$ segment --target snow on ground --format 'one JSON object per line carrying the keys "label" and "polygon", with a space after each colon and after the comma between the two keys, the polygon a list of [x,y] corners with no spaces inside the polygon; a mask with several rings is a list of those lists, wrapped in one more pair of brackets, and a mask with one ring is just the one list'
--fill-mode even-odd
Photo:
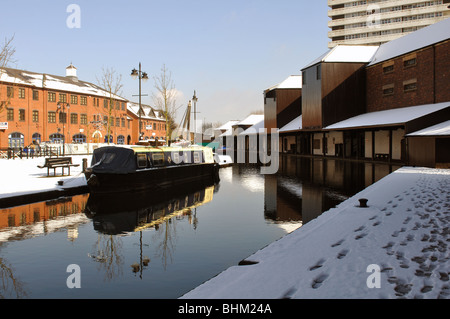
{"label": "snow on ground", "polygon": [[[448,247],[450,243],[450,170],[403,167],[296,230],[245,259],[258,263],[232,267],[184,295],[185,299],[206,298],[229,299],[292,298],[450,298],[449,266],[450,253]],[[47,177],[47,170],[36,167],[44,163],[45,158],[5,160],[0,158],[0,171],[3,181],[0,185],[0,198],[86,185],[82,171],[82,159],[87,158],[89,165],[91,156],[72,156],[73,162],[81,165],[71,169],[71,175],[62,177],[58,168],[56,177]],[[358,198],[368,198],[368,208],[359,207]],[[65,181],[63,186],[58,185],[59,180]]]}
{"label": "snow on ground", "polygon": [[[404,167],[377,182],[346,201],[277,241],[245,259],[256,263],[232,267],[184,295],[181,299],[211,298],[215,299],[338,298],[376,299],[381,298],[450,298],[450,284],[449,280],[450,256],[448,246],[450,242],[450,170]],[[368,198],[368,208],[359,207],[358,198]]]}
{"label": "snow on ground", "polygon": [[[61,176],[61,168],[56,168],[56,177],[53,177],[53,169],[50,170],[50,177],[47,177],[47,168],[39,168],[36,166],[45,164],[45,158],[41,157],[37,158],[21,159],[17,158],[13,160],[4,159],[0,159],[0,175],[2,178],[2,183],[0,183],[0,198],[4,198],[21,195],[55,190],[86,185],[85,176],[81,173],[82,169],[82,159],[86,158],[89,167],[91,159],[91,155],[72,155],[72,163],[80,165],[77,167],[71,167],[69,177],[67,174],[69,170],[65,169],[65,176]],[[65,181],[60,187],[57,182],[61,180]]]}

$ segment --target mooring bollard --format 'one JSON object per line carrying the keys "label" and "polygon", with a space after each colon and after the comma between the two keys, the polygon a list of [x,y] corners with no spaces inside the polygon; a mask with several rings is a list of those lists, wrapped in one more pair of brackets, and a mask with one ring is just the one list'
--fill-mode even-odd
{"label": "mooring bollard", "polygon": [[84,158],[82,160],[82,172],[85,172],[87,167],[87,160],[88,159]]}
{"label": "mooring bollard", "polygon": [[368,207],[367,205],[368,199],[364,198],[360,198],[362,199],[359,199],[360,205],[359,207]]}

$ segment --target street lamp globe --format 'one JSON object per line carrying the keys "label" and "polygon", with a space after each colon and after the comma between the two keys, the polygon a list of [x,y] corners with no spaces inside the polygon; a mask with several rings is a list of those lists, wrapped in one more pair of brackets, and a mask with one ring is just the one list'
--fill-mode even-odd
{"label": "street lamp globe", "polygon": [[138,77],[139,73],[138,75],[138,71],[134,68],[132,71],[131,75],[134,79]]}

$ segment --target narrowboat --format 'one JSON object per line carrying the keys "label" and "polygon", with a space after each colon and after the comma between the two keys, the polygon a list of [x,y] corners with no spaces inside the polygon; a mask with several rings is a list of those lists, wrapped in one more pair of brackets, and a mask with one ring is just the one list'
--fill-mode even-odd
{"label": "narrowboat", "polygon": [[84,172],[89,189],[91,193],[104,194],[123,192],[152,191],[161,191],[175,186],[212,181],[219,182],[219,165],[215,162],[212,149],[208,147],[194,146],[185,148],[179,147],[120,146],[105,146],[94,150],[90,167],[86,168]]}

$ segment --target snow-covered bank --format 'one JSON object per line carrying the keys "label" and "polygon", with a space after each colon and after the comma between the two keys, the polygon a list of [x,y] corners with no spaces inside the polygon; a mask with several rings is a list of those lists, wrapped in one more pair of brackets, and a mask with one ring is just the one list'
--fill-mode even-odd
{"label": "snow-covered bank", "polygon": [[[450,298],[449,266],[450,253],[448,247],[450,243],[450,170],[405,167],[396,171],[298,229],[245,259],[256,263],[239,266],[233,266],[181,297],[185,299],[208,298],[226,299],[325,298]],[[368,198],[368,208],[359,207],[358,198]]]}
{"label": "snow-covered bank", "polygon": [[[29,159],[13,159],[15,160],[0,159],[0,175],[2,179],[0,186],[0,199],[3,199],[20,196],[40,193],[57,190],[62,190],[84,186],[86,185],[86,181],[82,171],[82,160],[86,158],[89,166],[91,159],[91,155],[73,155],[72,162],[80,165],[77,167],[72,167],[70,171],[70,176],[67,175],[67,169],[65,169],[65,176],[61,176],[61,168],[56,169],[56,176],[53,178],[53,170],[50,170],[50,177],[47,177],[47,168],[40,169],[36,166],[43,165],[45,161],[44,157]],[[63,185],[58,185],[59,180],[63,180]]]}

